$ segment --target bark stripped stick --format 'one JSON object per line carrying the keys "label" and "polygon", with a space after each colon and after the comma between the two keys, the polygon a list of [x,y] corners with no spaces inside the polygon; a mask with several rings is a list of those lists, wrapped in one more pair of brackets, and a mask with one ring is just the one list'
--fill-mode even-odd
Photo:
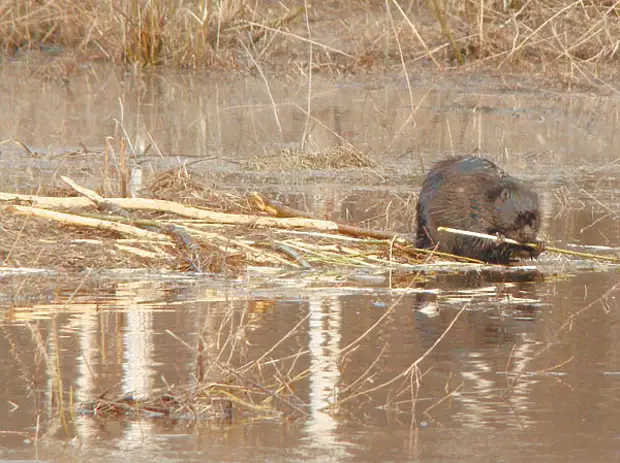
{"label": "bark stripped stick", "polygon": [[[495,241],[501,241],[505,243],[528,247],[534,249],[538,247],[539,245],[535,243],[522,243],[509,238],[504,238],[492,235],[446,227],[438,227],[437,231],[441,231]],[[620,258],[611,256],[605,256],[594,254],[568,250],[564,249],[547,246],[545,246],[545,251],[585,258],[590,259],[599,260],[617,263],[620,263]]]}
{"label": "bark stripped stick", "polygon": [[6,208],[6,211],[20,215],[33,216],[55,221],[67,225],[86,227],[116,232],[145,239],[159,241],[168,241],[169,237],[165,235],[146,230],[129,225],[87,217],[48,210],[35,207],[14,205]]}
{"label": "bark stripped stick", "polygon": [[[334,230],[340,233],[357,237],[366,237],[384,240],[392,240],[397,237],[397,241],[401,244],[412,244],[412,241],[403,236],[399,237],[398,233],[387,231],[368,229],[330,221],[335,227]],[[250,196],[260,210],[275,217],[307,217],[313,220],[320,220],[311,214],[306,212],[294,209],[274,201],[269,200],[254,192]]]}
{"label": "bark stripped stick", "polygon": [[[138,210],[150,210],[170,213],[189,218],[204,220],[205,222],[238,225],[259,226],[288,229],[303,228],[312,228],[324,231],[338,231],[338,225],[334,222],[324,220],[297,218],[280,218],[253,216],[242,214],[234,214],[218,212],[186,206],[172,201],[140,198],[106,198],[105,201],[125,209]],[[86,207],[93,204],[90,199],[72,197],[68,198],[42,197],[34,195],[24,195],[8,193],[0,193],[0,201],[28,201],[40,206],[62,208]]]}

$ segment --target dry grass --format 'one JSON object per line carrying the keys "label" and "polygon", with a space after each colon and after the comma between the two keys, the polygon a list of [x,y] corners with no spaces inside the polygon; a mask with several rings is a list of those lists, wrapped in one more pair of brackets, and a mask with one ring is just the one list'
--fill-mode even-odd
{"label": "dry grass", "polygon": [[407,65],[427,63],[434,67],[485,65],[512,70],[554,72],[573,80],[590,81],[605,71],[612,72],[620,54],[620,3],[612,0],[568,1],[558,0],[475,0],[413,1],[401,7],[395,0],[375,1],[308,1],[309,8],[287,6],[286,2],[257,2],[246,0],[197,1],[135,0],[52,0],[44,2],[33,0],[2,0],[0,4],[0,29],[3,48],[13,54],[26,50],[71,51],[75,63],[65,62],[58,72],[68,74],[80,61],[99,59],[142,66],[162,65],[186,68],[231,68],[270,65],[306,75],[310,64],[314,71],[338,74],[400,65],[401,60]]}
{"label": "dry grass", "polygon": [[244,167],[249,170],[260,170],[279,171],[283,172],[290,171],[331,169],[359,168],[374,168],[378,167],[377,163],[369,156],[361,152],[350,145],[337,145],[322,151],[311,152],[304,150],[288,149],[265,151],[262,155],[251,157],[243,162]]}
{"label": "dry grass", "polygon": [[[61,177],[80,197],[67,196],[65,189],[57,189],[60,197],[35,196],[0,193],[0,255],[2,267],[56,270],[64,272],[121,269],[150,269],[156,271],[180,271],[217,273],[230,276],[238,275],[250,266],[281,270],[331,270],[336,279],[348,269],[382,272],[400,270],[405,272],[405,281],[413,274],[434,272],[439,268],[462,272],[472,260],[413,247],[412,240],[396,233],[369,226],[391,223],[394,214],[407,222],[407,203],[401,204],[390,198],[376,205],[361,204],[372,216],[367,223],[357,225],[320,219],[310,212],[297,210],[262,197],[256,193],[245,196],[205,189],[193,181],[183,167],[162,174],[152,182],[149,196],[165,199],[135,198],[105,198],[65,177]],[[613,257],[592,255],[548,247],[547,251],[606,261],[618,261]]]}
{"label": "dry grass", "polygon": [[254,419],[295,418],[308,415],[307,406],[294,392],[294,383],[307,378],[296,365],[298,358],[289,356],[282,359],[266,356],[278,351],[278,347],[299,331],[303,324],[298,324],[266,350],[267,354],[259,355],[255,360],[247,361],[247,344],[246,333],[251,324],[243,315],[237,323],[232,307],[223,319],[218,330],[224,336],[218,343],[207,342],[210,333],[203,331],[194,346],[189,345],[175,334],[168,331],[183,347],[194,353],[195,360],[194,373],[186,384],[168,385],[160,390],[153,390],[149,397],[136,397],[118,392],[116,387],[104,391],[92,400],[80,404],[81,410],[98,418],[136,419],[147,418],[160,418],[190,422],[221,420],[230,421],[250,417]]}
{"label": "dry grass", "polygon": [[100,0],[54,0],[43,2],[35,0],[4,0],[0,5],[1,18],[0,25],[4,48],[11,54],[23,49],[38,49],[58,51],[58,46],[76,50],[83,59],[103,59],[119,63],[146,65],[165,65],[196,68],[234,65],[236,44],[240,38],[252,43],[260,40],[265,34],[264,29],[251,26],[248,22],[255,21],[266,25],[283,26],[297,17],[301,11],[266,7],[254,8],[255,2],[236,0],[218,2],[211,0],[169,2],[165,0],[140,1]]}
{"label": "dry grass", "polygon": [[202,207],[207,207],[212,210],[231,213],[241,213],[246,214],[251,213],[252,209],[246,199],[237,195],[205,186],[203,182],[194,181],[192,177],[184,166],[180,168],[164,171],[155,178],[145,189],[148,195],[153,198],[179,202],[188,205]]}
{"label": "dry grass", "polygon": [[196,385],[178,387],[153,392],[151,397],[139,400],[130,395],[119,394],[114,391],[107,391],[92,401],[81,404],[81,409],[97,418],[115,418],[134,419],[142,417],[153,418],[165,418],[190,422],[219,419],[230,421],[235,417],[250,416],[254,419],[268,419],[307,414],[302,408],[305,404],[295,405],[287,389],[281,390],[278,384],[268,383],[261,384],[251,379],[246,375],[239,375],[229,368],[229,374],[223,373],[219,380]]}
{"label": "dry grass", "polygon": [[[411,239],[390,231],[396,217],[405,229],[412,229],[411,206],[397,197],[390,196],[377,203],[359,198],[343,211],[346,221],[348,207],[362,207],[369,221],[358,225],[321,219],[309,211],[300,211],[262,197],[256,193],[239,195],[208,189],[193,181],[185,167],[163,173],[153,181],[145,193],[152,198],[106,198],[77,184],[67,177],[61,177],[79,196],[70,196],[65,189],[55,189],[56,196],[21,195],[0,192],[0,261],[2,267],[56,270],[61,272],[124,269],[148,269],[156,271],[174,271],[205,272],[237,276],[250,266],[279,270],[332,270],[334,281],[348,269],[382,272],[398,270],[406,272],[404,282],[413,274],[434,272],[440,269],[460,272],[471,264],[472,260],[414,247]],[[548,252],[567,254],[593,260],[617,262],[618,258],[565,250],[546,246]]]}
{"label": "dry grass", "polygon": [[127,238],[111,231],[93,230],[76,226],[51,223],[43,218],[23,217],[3,212],[1,223],[5,234],[0,242],[0,258],[4,268],[35,268],[53,270],[61,272],[80,272],[88,270],[141,269],[188,271],[193,269],[192,263],[195,255],[202,270],[206,272],[236,274],[243,266],[243,253],[230,249],[227,253],[206,241],[202,241],[188,249],[181,242],[157,243]]}

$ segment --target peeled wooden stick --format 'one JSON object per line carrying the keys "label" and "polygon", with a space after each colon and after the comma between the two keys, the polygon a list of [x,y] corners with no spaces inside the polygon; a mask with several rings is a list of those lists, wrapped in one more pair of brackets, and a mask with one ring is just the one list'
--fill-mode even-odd
{"label": "peeled wooden stick", "polygon": [[86,197],[95,203],[97,203],[104,200],[104,198],[94,191],[79,185],[74,181],[70,178],[65,176],[61,176],[61,179],[69,186],[77,192]]}
{"label": "peeled wooden stick", "polygon": [[[202,220],[211,223],[256,226],[290,229],[299,228],[312,228],[323,231],[338,231],[338,225],[332,221],[300,218],[278,218],[226,213],[218,212],[186,206],[172,201],[140,198],[105,198],[105,203],[114,204],[124,209],[137,210],[151,210],[170,213],[185,217]],[[67,198],[45,197],[7,193],[0,193],[0,201],[28,201],[40,206],[58,208],[65,208],[84,207],[92,205],[91,199],[84,197],[71,197]]]}
{"label": "peeled wooden stick", "polygon": [[86,227],[118,232],[127,235],[157,241],[167,241],[171,238],[165,235],[125,224],[59,212],[34,207],[26,206],[13,205],[6,208],[5,211],[23,215],[34,216],[56,221],[68,225]]}
{"label": "peeled wooden stick", "polygon": [[412,244],[406,237],[390,231],[376,230],[358,227],[338,222],[320,220],[310,213],[294,209],[278,202],[263,197],[256,192],[252,192],[250,197],[254,202],[257,208],[266,213],[276,217],[286,217],[291,218],[300,217],[308,217],[310,220],[332,224],[335,228],[331,229],[347,235],[357,237],[364,237],[385,240],[395,240],[401,244]]}
{"label": "peeled wooden stick", "polygon": [[[436,230],[457,234],[491,240],[494,241],[500,241],[505,243],[528,247],[535,249],[540,245],[533,243],[522,243],[513,239],[469,231],[440,226]],[[617,263],[620,263],[620,258],[611,256],[605,256],[594,254],[568,250],[564,249],[547,246],[543,250],[551,252],[585,258],[587,259],[600,260]]]}
{"label": "peeled wooden stick", "polygon": [[125,217],[129,217],[129,213],[113,202],[108,201],[104,198],[94,191],[79,185],[71,179],[65,176],[61,176],[61,179],[74,190],[92,201],[100,211]]}
{"label": "peeled wooden stick", "polygon": [[93,204],[87,197],[49,197],[33,195],[0,192],[0,202],[15,202],[17,201],[30,203],[35,206],[59,209],[69,209],[73,208],[86,207]]}

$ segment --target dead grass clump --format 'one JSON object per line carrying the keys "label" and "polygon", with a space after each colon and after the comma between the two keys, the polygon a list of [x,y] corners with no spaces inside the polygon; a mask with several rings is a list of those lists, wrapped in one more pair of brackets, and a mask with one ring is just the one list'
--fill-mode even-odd
{"label": "dead grass clump", "polygon": [[[36,268],[68,272],[78,272],[86,270],[145,269],[188,271],[196,271],[199,266],[202,271],[216,273],[237,273],[243,266],[243,255],[231,249],[224,253],[218,248],[205,241],[185,243],[172,232],[162,231],[162,236],[169,236],[169,240],[153,241],[130,238],[114,231],[100,230],[69,225],[51,223],[43,218],[31,217],[22,217],[2,211],[0,222],[3,232],[0,242],[0,256],[3,267],[20,268]],[[107,217],[109,221],[115,217]]]}
{"label": "dead grass clump", "polygon": [[237,195],[233,194],[207,186],[194,180],[186,168],[173,168],[161,173],[147,185],[145,186],[144,190],[150,197],[178,202],[184,204],[193,206],[206,207],[212,210],[231,213],[242,213],[246,214],[251,212],[251,208],[244,199]]}
{"label": "dead grass clump", "polygon": [[163,0],[87,0],[83,1],[67,0],[53,0],[42,2],[35,0],[20,0],[16,2],[5,1],[4,13],[0,25],[5,50],[12,54],[25,50],[49,49],[53,47],[64,47],[75,50],[86,56],[104,57],[112,62],[144,65],[165,65],[196,68],[216,65],[227,67],[236,65],[236,52],[239,39],[254,44],[262,40],[270,40],[271,33],[266,29],[252,24],[263,24],[271,28],[281,28],[298,17],[303,9],[290,9],[284,6],[259,4],[245,0],[233,0],[220,2],[189,0],[174,2]]}
{"label": "dead grass clump", "polygon": [[271,151],[265,151],[263,155],[250,158],[244,162],[244,167],[250,170],[274,170],[279,171],[308,170],[338,169],[353,168],[372,168],[377,167],[377,163],[368,156],[350,145],[337,145],[322,151],[310,152],[305,150],[291,149],[283,149]]}
{"label": "dead grass clump", "polygon": [[[432,269],[428,264],[453,265],[454,261],[469,263],[478,261],[413,247],[411,239],[392,232],[319,219],[304,211],[300,211],[262,197],[256,193],[233,200],[231,194],[219,195],[236,204],[247,204],[252,213],[232,213],[196,207],[168,200],[139,198],[105,198],[65,177],[60,178],[81,196],[75,197],[49,197],[0,193],[0,229],[0,255],[3,267],[57,270],[150,269],[157,271],[171,270],[237,275],[249,267],[267,267],[279,270],[338,269],[349,268],[384,272],[388,270],[421,271]],[[548,247],[546,250],[616,262],[617,258],[589,255]],[[156,184],[174,191],[171,185],[177,185],[169,174]],[[463,230],[447,230],[454,233],[473,234]],[[499,237],[475,235],[496,241]],[[182,184],[191,185],[191,179],[186,178]]]}
{"label": "dead grass clump", "polygon": [[[178,343],[175,356],[169,357],[170,363],[162,366],[162,371],[172,372],[173,382],[169,382],[163,374],[157,375],[163,387],[159,389],[149,387],[127,390],[125,382],[120,381],[111,386],[100,376],[91,379],[100,387],[82,402],[76,405],[73,389],[66,387],[62,369],[51,352],[63,352],[59,348],[60,330],[56,324],[46,328],[25,319],[24,325],[30,330],[32,350],[37,369],[27,368],[22,354],[27,351],[22,348],[11,349],[11,354],[26,373],[22,375],[30,384],[39,381],[34,372],[44,370],[49,377],[49,407],[54,419],[48,423],[41,423],[37,420],[36,433],[33,437],[36,443],[41,431],[50,434],[63,431],[67,437],[79,437],[79,426],[75,427],[77,413],[90,415],[94,418],[125,420],[162,419],[169,423],[180,422],[185,425],[222,420],[229,423],[233,420],[292,419],[308,415],[309,406],[295,391],[297,382],[306,380],[308,376],[307,361],[308,351],[297,349],[298,336],[307,326],[307,316],[293,325],[271,333],[273,342],[263,348],[247,339],[259,324],[252,317],[253,305],[258,301],[248,301],[241,312],[238,304],[227,299],[226,304],[205,318],[198,335],[179,336],[167,328],[161,335],[172,337],[172,343]],[[84,301],[73,293],[68,297],[60,295],[56,301],[66,310],[81,310]],[[106,323],[102,322],[103,334],[113,334],[122,328],[115,323],[108,333]],[[180,358],[187,358],[189,370],[176,367]],[[18,344],[8,330],[7,341],[13,348]],[[113,370],[102,375],[107,378],[115,376]],[[158,368],[151,365],[137,365],[138,368]],[[84,279],[79,285],[83,289]]]}
{"label": "dead grass clump", "polygon": [[597,65],[610,64],[617,61],[620,51],[620,3],[596,0],[586,2],[580,1],[547,0],[523,2],[517,1],[452,1],[440,2],[433,0],[437,21],[442,24],[441,30],[447,49],[447,56],[460,64],[479,61],[529,70],[532,65],[543,66],[543,70],[557,69],[569,72],[571,76],[588,78]]}
{"label": "dead grass clump", "polygon": [[305,413],[300,406],[296,406],[291,402],[290,393],[273,384],[263,385],[239,375],[224,375],[219,380],[191,386],[173,387],[164,391],[154,392],[149,399],[138,400],[131,395],[112,393],[108,390],[95,399],[81,404],[81,410],[98,418],[132,419],[149,418],[157,418],[195,422],[217,420],[231,420],[237,417],[250,416],[254,419],[263,419],[282,418],[286,415]]}
{"label": "dead grass clump", "polygon": [[[391,193],[380,196],[375,190],[371,192],[361,192],[347,199],[342,203],[339,220],[348,223],[355,223],[361,227],[371,229],[400,230],[415,230],[417,194],[411,193],[404,197]],[[363,221],[355,221],[355,217],[364,217]]]}
{"label": "dead grass clump", "polygon": [[[620,3],[606,0],[578,1],[548,0],[534,1],[474,0],[433,0],[413,2],[403,5],[395,0],[384,2],[336,2],[345,14],[338,14],[339,22],[330,22],[324,13],[329,8],[322,2],[315,4],[313,15],[313,33],[327,43],[334,34],[342,38],[341,43],[331,43],[345,54],[331,54],[332,61],[339,72],[398,65],[427,64],[439,69],[449,65],[479,69],[481,65],[514,71],[551,73],[565,82],[591,83],[602,74],[615,75],[620,54]],[[318,70],[329,67],[324,56],[318,56],[312,60]],[[340,63],[338,57],[347,56],[346,64]]]}
{"label": "dead grass clump", "polygon": [[51,0],[44,2],[36,0],[5,1],[1,3],[0,42],[10,55],[25,50],[41,50],[52,56],[69,50],[77,58],[55,64],[50,74],[64,81],[85,60],[103,59],[117,63],[195,68],[216,67],[229,68],[271,65],[307,77],[309,65],[315,71],[334,75],[366,69],[426,63],[439,69],[445,66],[484,64],[524,70],[560,71],[561,75],[588,81],[599,75],[599,67],[616,64],[620,51],[620,3],[606,0],[573,1],[553,0],[527,1],[484,0],[434,0],[410,2],[405,6],[394,0],[384,2],[308,1],[309,8],[289,6],[286,2],[257,2],[246,0],[210,1],[184,0],[173,2],[162,0]]}

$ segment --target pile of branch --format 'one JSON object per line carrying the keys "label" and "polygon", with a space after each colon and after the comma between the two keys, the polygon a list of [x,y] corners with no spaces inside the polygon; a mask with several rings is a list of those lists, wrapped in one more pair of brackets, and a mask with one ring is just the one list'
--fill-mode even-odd
{"label": "pile of branch", "polygon": [[229,213],[188,206],[174,201],[140,198],[105,198],[65,177],[61,178],[79,197],[52,197],[1,193],[3,234],[0,248],[5,267],[28,267],[127,268],[147,267],[152,269],[203,272],[239,271],[251,265],[295,269],[308,269],[329,266],[343,266],[374,269],[393,268],[407,269],[428,259],[427,255],[414,248],[409,240],[394,233],[360,228],[317,218],[266,199],[254,192],[248,197],[255,214]]}

